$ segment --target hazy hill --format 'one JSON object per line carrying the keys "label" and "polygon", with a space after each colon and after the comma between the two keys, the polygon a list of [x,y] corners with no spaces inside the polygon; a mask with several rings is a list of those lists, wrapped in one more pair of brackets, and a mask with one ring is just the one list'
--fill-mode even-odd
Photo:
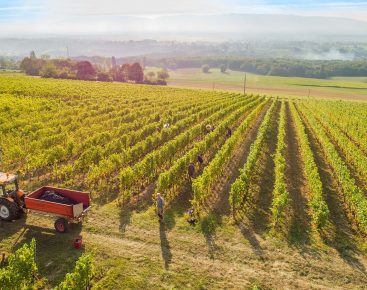
{"label": "hazy hill", "polygon": [[[107,23],[97,32],[92,30],[83,32],[79,29],[77,19],[73,32],[62,33],[58,30],[40,32],[36,34],[25,27],[18,33],[16,38],[7,36],[12,31],[12,27],[0,29],[0,55],[17,56],[23,56],[28,54],[30,50],[34,50],[40,54],[49,54],[53,56],[67,56],[69,48],[69,56],[78,56],[83,55],[90,56],[97,55],[106,56],[115,55],[119,57],[148,54],[165,54],[169,55],[186,54],[206,55],[224,52],[237,53],[243,55],[243,51],[247,49],[245,43],[251,43],[251,47],[257,50],[265,49],[274,52],[274,45],[262,44],[256,44],[257,42],[300,41],[309,41],[318,43],[349,42],[367,43],[367,22],[342,18],[320,17],[309,17],[288,15],[221,14],[223,15],[187,15],[165,16],[150,18],[126,16],[120,17],[111,17]],[[91,28],[104,21],[98,17],[91,17]],[[230,42],[233,44],[222,46],[215,45],[223,42]],[[150,40],[143,39],[155,39],[160,41]],[[302,49],[308,46],[302,45]],[[279,51],[285,47],[279,47]]]}

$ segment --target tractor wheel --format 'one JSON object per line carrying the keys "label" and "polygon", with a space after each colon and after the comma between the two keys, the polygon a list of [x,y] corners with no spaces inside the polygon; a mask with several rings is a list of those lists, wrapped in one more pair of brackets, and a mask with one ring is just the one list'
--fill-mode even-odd
{"label": "tractor wheel", "polygon": [[0,199],[0,218],[3,220],[7,221],[11,221],[17,218],[19,212],[19,208],[17,204],[6,199]]}
{"label": "tractor wheel", "polygon": [[54,226],[55,226],[55,230],[60,233],[64,233],[67,232],[68,228],[68,221],[64,218],[60,218],[56,220]]}

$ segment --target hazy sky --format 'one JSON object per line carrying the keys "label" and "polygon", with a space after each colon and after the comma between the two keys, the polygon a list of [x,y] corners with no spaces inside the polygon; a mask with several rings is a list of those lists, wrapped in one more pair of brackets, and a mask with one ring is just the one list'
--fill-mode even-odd
{"label": "hazy sky", "polygon": [[139,16],[152,18],[163,15],[188,14],[250,13],[289,14],[312,16],[339,16],[367,21],[367,1],[359,0],[328,0],[324,1],[310,0],[306,1],[268,0],[58,0],[0,0],[0,33],[18,33],[30,30],[36,32],[71,32],[75,29],[79,31],[90,31],[95,23],[98,23],[98,27],[101,31],[106,30],[122,16]]}

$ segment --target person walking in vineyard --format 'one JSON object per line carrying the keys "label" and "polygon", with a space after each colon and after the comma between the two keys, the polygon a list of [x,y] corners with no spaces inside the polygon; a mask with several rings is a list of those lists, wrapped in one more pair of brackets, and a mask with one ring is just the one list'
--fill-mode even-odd
{"label": "person walking in vineyard", "polygon": [[196,219],[194,214],[194,210],[192,207],[190,210],[189,208],[188,214],[188,218],[187,220],[190,225],[195,225],[196,221],[197,223],[197,219]]}
{"label": "person walking in vineyard", "polygon": [[227,131],[226,136],[227,138],[231,137],[232,133],[232,132],[231,128],[227,127]]}
{"label": "person walking in vineyard", "polygon": [[203,159],[201,155],[197,155],[197,160],[200,166],[203,164]]}
{"label": "person walking in vineyard", "polygon": [[207,124],[205,128],[206,128],[207,133],[208,133],[212,132],[213,128],[214,127],[210,124]]}
{"label": "person walking in vineyard", "polygon": [[193,163],[190,163],[188,167],[188,172],[189,178],[193,178],[195,171],[195,167]]}
{"label": "person walking in vineyard", "polygon": [[157,208],[157,214],[159,218],[160,223],[163,219],[163,215],[165,202],[163,198],[160,193],[157,193],[157,198],[156,202]]}

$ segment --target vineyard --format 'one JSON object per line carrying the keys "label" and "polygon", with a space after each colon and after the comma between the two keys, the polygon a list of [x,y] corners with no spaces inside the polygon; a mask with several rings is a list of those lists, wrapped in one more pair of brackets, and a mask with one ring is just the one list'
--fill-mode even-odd
{"label": "vineyard", "polygon": [[[159,191],[165,200],[168,229],[159,229],[163,258],[167,270],[175,256],[165,232],[177,230],[175,236],[188,233],[191,237],[181,243],[183,247],[201,231],[210,257],[220,256],[220,247],[232,247],[227,240],[237,237],[234,228],[247,237],[256,254],[261,246],[258,240],[270,237],[297,246],[333,249],[339,254],[336,262],[331,260],[322,282],[307,274],[288,284],[289,288],[309,289],[321,282],[325,288],[335,286],[341,288],[367,285],[365,264],[367,224],[367,104],[360,102],[280,98],[236,93],[123,84],[42,79],[27,77],[2,75],[0,79],[0,171],[19,173],[22,188],[31,190],[45,184],[82,190],[91,192],[95,208],[91,214],[91,221],[97,220],[113,207],[112,213],[96,225],[88,221],[83,231],[95,245],[108,238],[131,240],[130,247],[151,229],[152,222],[143,222],[147,217],[155,222],[154,209],[155,196]],[[113,289],[112,280],[119,276],[112,271],[97,274],[96,289]],[[279,288],[284,281],[271,272],[269,279],[261,282],[268,287]],[[191,229],[185,220],[188,209],[193,209],[198,228]],[[203,282],[204,287],[221,288],[220,279],[212,278]],[[233,277],[233,286],[251,283],[238,276]],[[96,261],[109,270],[117,265],[105,264],[96,252]],[[222,246],[215,241],[218,232],[227,236]],[[344,254],[353,259],[358,271],[344,258]],[[219,229],[230,224],[232,235]],[[257,273],[242,273],[258,280]],[[330,272],[335,272],[343,278],[335,280]],[[187,266],[178,264],[175,271],[179,271]],[[5,231],[1,239],[10,240]],[[347,264],[348,270],[336,266]],[[120,224],[115,228],[114,217]],[[61,273],[54,281],[60,282]],[[348,275],[351,285],[345,282]],[[106,253],[114,250],[103,248]],[[129,234],[129,226],[134,228]]]}

